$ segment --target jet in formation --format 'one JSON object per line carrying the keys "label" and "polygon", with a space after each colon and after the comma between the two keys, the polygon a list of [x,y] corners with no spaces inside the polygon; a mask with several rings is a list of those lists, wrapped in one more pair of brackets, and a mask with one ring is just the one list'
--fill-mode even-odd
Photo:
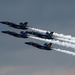
{"label": "jet in formation", "polygon": [[13,23],[8,21],[3,21],[1,22],[0,23],[1,23],[9,26],[17,29],[27,30],[28,28],[27,24],[29,23],[27,22],[23,23],[21,22],[18,24]]}
{"label": "jet in formation", "polygon": [[22,38],[28,38],[26,34],[22,32],[19,34],[15,32],[11,31],[0,31],[3,33],[11,35],[15,37]]}
{"label": "jet in formation", "polygon": [[52,43],[47,44],[46,42],[44,45],[37,44],[39,43],[29,42],[25,42],[25,44],[33,46],[40,49],[47,50],[52,50],[52,46],[51,48]]}
{"label": "jet in formation", "polygon": [[[13,28],[25,30],[27,31],[22,31],[19,33],[11,31],[0,31],[3,33],[11,35],[18,38],[25,38],[23,39],[28,38],[30,38],[28,36],[32,35],[33,36],[46,39],[54,39],[53,36],[53,34],[54,32],[49,33],[47,32],[44,34],[37,32],[31,30],[30,32],[28,29],[28,24],[27,26],[28,22],[22,23],[22,22],[18,24],[13,23],[8,21],[3,21],[1,22],[0,23],[1,23],[9,26]],[[37,48],[44,50],[52,50],[52,46],[51,48],[52,43],[47,44],[46,42],[44,45],[37,44],[39,43],[29,42],[25,42],[25,44],[30,45]]]}
{"label": "jet in formation", "polygon": [[33,35],[40,38],[49,39],[53,39],[53,38],[52,35],[53,37],[53,32],[49,33],[47,32],[44,34],[38,32],[32,31],[26,31],[25,33]]}

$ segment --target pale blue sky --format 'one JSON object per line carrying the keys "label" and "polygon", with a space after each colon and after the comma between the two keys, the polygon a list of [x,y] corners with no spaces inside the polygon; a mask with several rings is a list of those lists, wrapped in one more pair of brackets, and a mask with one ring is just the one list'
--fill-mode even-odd
{"label": "pale blue sky", "polygon": [[[73,56],[58,52],[54,51],[43,51],[33,47],[25,45],[24,42],[27,41],[32,41],[40,43],[42,42],[36,40],[30,39],[20,39],[7,35],[3,35],[5,34],[0,33],[0,75],[75,75],[75,57]],[[59,33],[68,34],[74,36],[75,36],[75,1],[73,0],[5,0],[0,0],[0,21],[11,21],[18,24],[19,22],[23,22],[28,21],[29,24],[28,25],[32,27],[43,29],[56,32]],[[18,32],[22,31],[21,30],[17,30],[9,27],[2,24],[0,24],[0,31],[5,30],[10,30]],[[73,49],[59,46],[55,45],[53,45],[53,47],[60,48],[68,50],[70,50],[74,51]],[[44,43],[43,41],[42,43]]]}

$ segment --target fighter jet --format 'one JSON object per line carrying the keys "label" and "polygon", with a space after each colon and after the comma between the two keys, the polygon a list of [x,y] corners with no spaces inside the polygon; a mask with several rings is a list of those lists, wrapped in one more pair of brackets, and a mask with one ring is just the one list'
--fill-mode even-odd
{"label": "fighter jet", "polygon": [[52,46],[51,48],[52,43],[47,44],[46,42],[44,45],[44,46],[37,43],[31,42],[25,42],[25,44],[33,46],[40,49],[46,50],[50,51],[48,50],[52,50]]}
{"label": "fighter jet", "polygon": [[52,35],[53,37],[53,32],[49,33],[47,32],[44,34],[38,32],[32,31],[26,31],[25,33],[36,36],[37,37],[47,39],[53,39],[53,38]]}
{"label": "fighter jet", "polygon": [[22,38],[28,38],[26,34],[22,32],[19,33],[21,34],[19,34],[15,32],[9,31],[0,31],[3,33],[11,35],[15,37]]}
{"label": "fighter jet", "polygon": [[28,22],[22,23],[21,21],[20,24],[16,24],[8,21],[2,21],[4,22],[0,22],[1,23],[9,26],[14,28],[19,29],[25,30],[28,29],[28,25],[27,27]]}

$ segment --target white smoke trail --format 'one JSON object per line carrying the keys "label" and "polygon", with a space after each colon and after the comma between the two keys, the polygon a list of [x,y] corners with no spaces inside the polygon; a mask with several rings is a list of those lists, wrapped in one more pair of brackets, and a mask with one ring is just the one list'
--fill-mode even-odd
{"label": "white smoke trail", "polygon": [[56,39],[68,42],[73,43],[75,43],[75,40],[71,40],[62,38],[56,37]]}
{"label": "white smoke trail", "polygon": [[75,49],[75,45],[67,42],[62,42],[58,40],[54,40],[46,39],[38,38],[40,37],[28,36],[31,38],[39,40],[50,43],[52,43],[62,46],[70,47],[74,49]]}
{"label": "white smoke trail", "polygon": [[[75,41],[75,37],[73,37],[70,35],[59,34],[54,32],[53,35],[56,36],[66,39],[73,40]],[[35,28],[33,28],[29,27],[29,29],[40,32],[44,33],[49,32],[50,34],[50,31],[43,30]]]}
{"label": "white smoke trail", "polygon": [[63,38],[73,40],[75,40],[75,37],[73,37],[70,35],[59,34],[54,32],[53,35]]}
{"label": "white smoke trail", "polygon": [[30,28],[28,29],[35,31],[45,33],[50,31],[48,31],[35,28],[28,27]]}
{"label": "white smoke trail", "polygon": [[68,54],[75,56],[75,52],[68,51],[64,50],[58,49],[53,48],[53,50],[61,52]]}

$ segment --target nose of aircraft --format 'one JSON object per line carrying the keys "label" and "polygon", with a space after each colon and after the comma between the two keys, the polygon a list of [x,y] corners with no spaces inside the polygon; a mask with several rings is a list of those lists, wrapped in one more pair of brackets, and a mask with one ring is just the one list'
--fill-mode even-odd
{"label": "nose of aircraft", "polygon": [[0,22],[0,23],[5,24],[7,23],[5,22]]}
{"label": "nose of aircraft", "polygon": [[26,42],[24,43],[30,45],[30,42]]}
{"label": "nose of aircraft", "polygon": [[29,42],[25,42],[25,44],[29,44]]}
{"label": "nose of aircraft", "polygon": [[7,31],[0,31],[3,33],[7,33]]}

